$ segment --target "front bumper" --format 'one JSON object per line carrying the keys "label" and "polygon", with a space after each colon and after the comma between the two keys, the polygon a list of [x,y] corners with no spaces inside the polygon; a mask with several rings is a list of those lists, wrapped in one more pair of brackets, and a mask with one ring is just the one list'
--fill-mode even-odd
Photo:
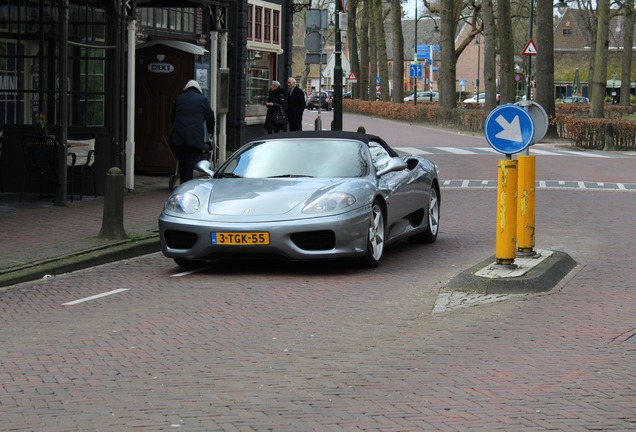
{"label": "front bumper", "polygon": [[[233,256],[281,258],[292,260],[330,259],[340,257],[354,257],[364,255],[367,247],[370,222],[370,210],[367,206],[340,215],[284,221],[249,223],[210,222],[177,217],[162,213],[159,219],[159,230],[163,254],[167,257],[194,260],[209,260]],[[240,233],[269,231],[270,245],[224,245],[212,244],[211,232],[231,232]]]}

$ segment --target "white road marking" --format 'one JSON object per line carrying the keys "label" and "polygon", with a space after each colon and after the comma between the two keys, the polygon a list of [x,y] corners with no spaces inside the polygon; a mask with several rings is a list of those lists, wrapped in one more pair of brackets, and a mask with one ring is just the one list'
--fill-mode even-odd
{"label": "white road marking", "polygon": [[119,289],[99,294],[93,296],[87,297],[62,304],[63,306],[67,306],[74,305],[84,302],[96,299],[115,294],[126,291],[130,289],[126,289],[122,288],[123,289]]}
{"label": "white road marking", "polygon": [[174,274],[169,277],[181,277],[186,276],[200,272],[209,269],[209,266],[202,266],[204,267],[200,267],[194,268],[190,270]]}

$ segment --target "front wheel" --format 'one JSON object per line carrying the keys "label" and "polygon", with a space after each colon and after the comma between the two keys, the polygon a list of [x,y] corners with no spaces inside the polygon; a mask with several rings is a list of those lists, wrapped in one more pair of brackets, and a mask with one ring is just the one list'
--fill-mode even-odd
{"label": "front wheel", "polygon": [[374,268],[378,266],[382,258],[384,249],[385,233],[384,219],[382,209],[380,203],[376,200],[373,204],[369,220],[369,225],[367,245],[367,251],[361,262],[362,266],[369,268]]}

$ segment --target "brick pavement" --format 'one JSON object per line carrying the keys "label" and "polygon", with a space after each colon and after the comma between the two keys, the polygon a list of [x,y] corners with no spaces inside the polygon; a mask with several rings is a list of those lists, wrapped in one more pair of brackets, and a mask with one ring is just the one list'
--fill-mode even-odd
{"label": "brick pavement", "polygon": [[[28,268],[40,263],[52,262],[77,254],[103,250],[125,242],[115,240],[98,238],[103,222],[103,197],[96,198],[86,197],[81,201],[75,201],[67,206],[54,206],[48,199],[40,200],[32,196],[25,196],[23,202],[19,203],[17,194],[1,194],[0,199],[0,230],[3,240],[0,244],[0,275],[22,268]],[[169,194],[167,177],[137,176],[135,190],[124,193],[124,204],[123,227],[131,241],[156,236],[157,222],[163,203]]]}
{"label": "brick pavement", "polygon": [[[443,190],[443,227],[437,244],[416,248],[405,243],[390,248],[381,267],[365,273],[340,265],[227,264],[180,277],[178,268],[158,254],[28,284],[1,293],[0,376],[0,430],[68,431],[73,430],[314,431],[623,431],[636,429],[636,343],[636,296],[633,263],[634,231],[632,225],[634,205],[631,193],[591,191],[548,191],[538,196],[538,245],[568,252],[580,266],[550,293],[522,296],[503,302],[435,315],[431,313],[439,291],[454,274],[494,252],[492,205],[495,190]],[[59,306],[66,301],[112,288],[130,288],[125,294],[71,307]]]}

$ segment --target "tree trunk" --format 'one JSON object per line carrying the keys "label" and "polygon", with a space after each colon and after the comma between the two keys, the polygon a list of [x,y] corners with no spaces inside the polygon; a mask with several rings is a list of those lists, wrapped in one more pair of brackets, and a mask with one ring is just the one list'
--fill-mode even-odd
{"label": "tree trunk", "polygon": [[404,40],[401,17],[402,13],[401,4],[400,0],[391,0],[391,10],[390,14],[393,39],[392,49],[393,53],[392,82],[393,84],[392,101],[398,103],[402,102],[404,97]]}
{"label": "tree trunk", "polygon": [[350,0],[347,4],[347,39],[349,50],[349,59],[351,67],[351,71],[357,75],[358,83],[354,83],[352,86],[352,91],[353,97],[360,98],[360,89],[361,74],[358,39],[356,35],[360,34],[357,32],[356,25],[359,0]]}
{"label": "tree trunk", "polygon": [[596,50],[594,54],[594,72],[592,96],[590,111],[590,117],[595,118],[604,118],[604,99],[606,91],[607,82],[607,70],[609,35],[609,8],[610,10],[609,0],[598,0],[598,5],[596,43]]}
{"label": "tree trunk", "polygon": [[358,78],[359,82],[357,87],[359,91],[357,97],[359,97],[363,100],[369,100],[370,70],[370,51],[371,51],[369,35],[370,19],[369,9],[371,0],[360,0],[361,12],[361,17],[357,33],[359,45],[360,59],[360,69]]}
{"label": "tree trunk", "polygon": [[[537,86],[536,93],[536,100],[544,109],[549,117],[555,117],[554,74],[554,47],[553,20],[554,10],[552,0],[538,0],[536,5],[537,11],[537,29],[538,29],[536,41],[537,48],[536,65]],[[556,125],[548,126],[547,136],[557,137]]]}
{"label": "tree trunk", "polygon": [[482,5],[482,11],[484,27],[483,36],[481,43],[484,54],[484,74],[484,91],[486,95],[485,103],[484,107],[486,111],[492,111],[497,105],[496,95],[498,91],[496,79],[497,72],[496,67],[496,42],[495,31],[496,33],[493,4],[492,0],[483,0]]}
{"label": "tree trunk", "polygon": [[635,19],[634,10],[634,0],[626,0],[623,9],[625,22],[624,23],[624,29],[623,50],[621,64],[621,76],[620,105],[625,106],[630,106],[630,90],[631,78],[632,50],[634,35],[634,23]]}
{"label": "tree trunk", "polygon": [[382,7],[382,0],[373,0],[373,5],[372,9],[373,17],[373,24],[376,48],[378,69],[379,69],[380,82],[381,100],[389,101],[388,61],[386,45],[386,37],[384,27],[384,17]]}
{"label": "tree trunk", "polygon": [[515,102],[515,94],[516,84],[514,78],[515,74],[514,65],[514,51],[513,36],[511,18],[510,0],[499,0],[497,4],[498,43],[500,64],[500,99],[501,103],[511,103]]}
{"label": "tree trunk", "polygon": [[441,11],[440,15],[441,19],[440,29],[441,33],[441,64],[439,82],[440,104],[445,109],[452,109],[456,107],[457,96],[456,95],[456,61],[455,46],[455,34],[458,21],[459,13],[458,9],[462,7],[460,2],[458,6],[457,0],[445,0],[441,2]]}

